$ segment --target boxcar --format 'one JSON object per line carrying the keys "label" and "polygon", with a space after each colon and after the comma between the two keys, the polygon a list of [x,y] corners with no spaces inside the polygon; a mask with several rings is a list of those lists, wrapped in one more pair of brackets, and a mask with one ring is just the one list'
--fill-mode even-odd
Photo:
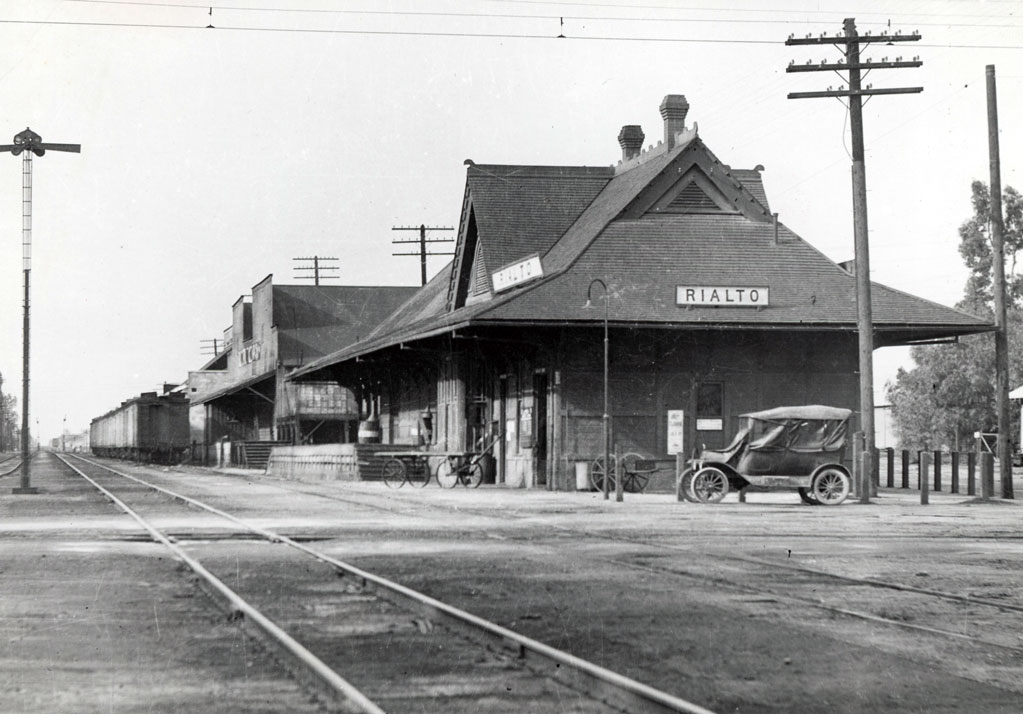
{"label": "boxcar", "polygon": [[90,446],[93,453],[99,456],[165,464],[178,463],[189,454],[189,402],[185,395],[173,392],[159,395],[155,392],[149,392],[124,402],[117,408],[93,420],[90,427]]}

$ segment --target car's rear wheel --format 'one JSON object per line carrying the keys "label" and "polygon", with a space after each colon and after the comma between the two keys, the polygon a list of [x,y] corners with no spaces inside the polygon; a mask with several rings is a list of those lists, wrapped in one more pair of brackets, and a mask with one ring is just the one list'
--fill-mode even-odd
{"label": "car's rear wheel", "polygon": [[825,467],[815,475],[811,486],[811,493],[813,498],[823,505],[838,505],[846,499],[851,491],[851,479],[845,471],[836,467]]}

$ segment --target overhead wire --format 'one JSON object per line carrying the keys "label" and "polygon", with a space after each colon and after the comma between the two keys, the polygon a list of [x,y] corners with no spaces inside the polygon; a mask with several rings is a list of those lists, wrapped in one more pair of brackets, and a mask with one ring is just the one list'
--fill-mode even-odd
{"label": "overhead wire", "polygon": [[[611,36],[584,35],[559,37],[552,34],[505,33],[405,30],[379,30],[357,29],[232,26],[219,25],[210,27],[197,24],[189,25],[163,23],[36,20],[0,19],[0,24],[33,26],[40,25],[78,27],[97,27],[194,30],[218,30],[223,31],[381,36],[444,37],[498,39],[516,39],[584,41],[743,45],[779,45],[782,41],[751,39]],[[914,46],[947,49],[992,49],[1015,50],[1023,49],[1023,45],[987,45],[947,43],[943,44],[932,44],[922,43]]]}
{"label": "overhead wire", "polygon": [[[483,19],[564,20],[587,21],[668,23],[773,24],[821,24],[820,19],[715,18],[635,16],[613,16],[550,14],[522,14],[434,11],[422,11],[278,7],[232,6],[170,2],[146,2],[142,0],[63,0],[70,3],[164,8],[214,10],[222,12],[251,12],[307,14],[380,15],[386,16],[472,18]],[[1004,29],[1023,27],[1023,24],[1000,22],[996,24],[980,23],[955,23],[957,27]],[[917,26],[949,26],[946,22],[925,22],[913,23]],[[679,10],[710,11],[712,8],[683,8]],[[882,24],[882,21],[865,21],[860,24]],[[777,10],[755,10],[755,12],[788,12]],[[731,11],[731,8],[713,8],[717,11]],[[981,16],[993,19],[1001,19],[994,16]],[[619,6],[607,6],[617,10]]]}

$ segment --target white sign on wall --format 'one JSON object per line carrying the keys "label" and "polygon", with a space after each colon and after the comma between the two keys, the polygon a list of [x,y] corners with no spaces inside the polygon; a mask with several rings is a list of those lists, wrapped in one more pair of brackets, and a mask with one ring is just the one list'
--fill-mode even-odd
{"label": "white sign on wall", "polygon": [[492,277],[495,292],[501,292],[519,284],[543,277],[542,265],[538,254],[532,256],[494,272]]}
{"label": "white sign on wall", "polygon": [[667,415],[667,450],[668,454],[673,454],[684,453],[684,410],[668,410]]}
{"label": "white sign on wall", "polygon": [[680,306],[720,306],[743,307],[760,307],[769,305],[769,287],[763,287],[706,286],[676,286],[676,304]]}
{"label": "white sign on wall", "polygon": [[261,355],[261,342],[256,341],[239,351],[239,361],[243,366],[260,359]]}

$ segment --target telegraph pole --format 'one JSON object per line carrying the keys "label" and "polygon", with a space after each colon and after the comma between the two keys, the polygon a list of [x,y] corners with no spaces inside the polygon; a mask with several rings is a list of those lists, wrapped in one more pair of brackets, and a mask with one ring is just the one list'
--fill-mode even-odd
{"label": "telegraph pole", "polygon": [[[295,279],[310,279],[314,280],[314,285],[319,287],[321,279],[339,279],[338,275],[329,273],[328,271],[339,271],[339,266],[321,265],[321,262],[337,262],[339,259],[335,257],[315,256],[309,257],[293,258],[293,261],[303,261],[307,262],[312,261],[312,266],[297,266],[293,269],[297,271],[312,271],[313,275],[297,275]],[[321,272],[325,273],[321,276]]]}
{"label": "telegraph pole", "polygon": [[861,59],[859,46],[879,42],[892,45],[897,42],[917,41],[922,38],[917,32],[909,35],[883,33],[876,36],[858,35],[853,17],[844,20],[843,33],[830,37],[823,33],[820,37],[788,38],[786,46],[834,44],[846,57],[836,63],[822,61],[818,64],[796,65],[793,61],[787,68],[786,72],[831,71],[848,73],[848,89],[841,87],[837,90],[788,93],[788,99],[833,97],[847,98],[852,140],[852,186],[855,250],[855,274],[857,293],[857,321],[859,356],[861,427],[864,433],[866,459],[862,462],[860,481],[857,485],[860,503],[870,503],[875,442],[874,425],[873,375],[873,335],[865,167],[862,115],[863,96],[920,93],[923,87],[873,89],[872,85],[862,86],[863,71],[869,72],[876,69],[915,68],[923,65],[918,57],[906,62],[900,57],[890,62],[886,56],[879,62]]}
{"label": "telegraph pole", "polygon": [[993,271],[993,286],[996,329],[995,336],[995,376],[998,429],[997,450],[1003,498],[1013,500],[1012,466],[1010,448],[1010,434],[1006,289],[1004,267],[1004,232],[1001,196],[1000,165],[995,66],[987,64],[986,72],[990,183],[990,213]]}
{"label": "telegraph pole", "polygon": [[393,253],[394,256],[419,256],[421,268],[421,285],[427,285],[427,255],[440,255],[449,256],[455,254],[451,252],[428,252],[427,243],[451,243],[454,239],[446,238],[427,239],[426,231],[454,231],[452,227],[427,226],[423,223],[419,227],[409,226],[392,227],[392,231],[406,231],[415,230],[419,231],[419,240],[392,240],[392,244],[398,245],[419,243],[419,251],[407,253]]}
{"label": "telegraph pole", "polygon": [[39,135],[28,128],[14,136],[13,145],[0,145],[0,152],[9,152],[16,156],[23,154],[23,266],[24,288],[23,323],[23,391],[21,444],[22,448],[21,485],[11,490],[16,494],[35,494],[39,491],[30,485],[29,414],[30,291],[32,217],[32,155],[43,156],[47,150],[80,153],[82,147],[78,144],[59,144],[43,143]]}
{"label": "telegraph pole", "polygon": [[200,340],[201,356],[219,356],[221,349],[224,345],[223,341],[216,338]]}

